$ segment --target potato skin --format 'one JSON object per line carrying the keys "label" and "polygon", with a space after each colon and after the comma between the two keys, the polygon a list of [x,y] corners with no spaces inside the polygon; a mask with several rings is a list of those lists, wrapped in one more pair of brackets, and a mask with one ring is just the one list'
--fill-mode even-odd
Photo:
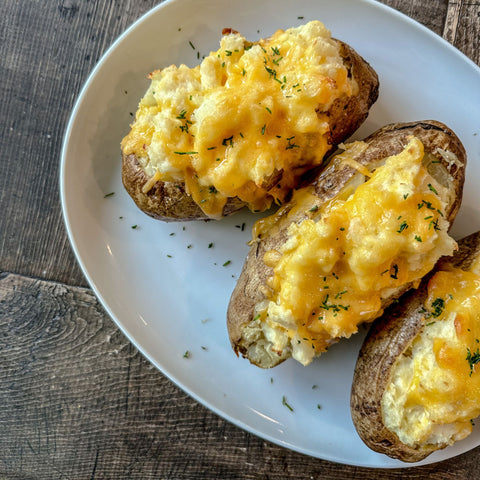
{"label": "potato skin", "polygon": [[[426,152],[431,152],[450,175],[452,179],[450,186],[451,200],[446,209],[445,215],[451,225],[460,206],[463,188],[466,153],[458,137],[444,124],[431,120],[417,122],[399,123],[388,125],[375,132],[364,140],[370,146],[355,159],[359,164],[368,166],[383,158],[400,153],[406,145],[408,136],[414,135],[422,141]],[[304,211],[293,217],[287,217],[289,205],[283,206],[285,215],[278,221],[274,228],[251,247],[236,286],[230,300],[227,315],[227,325],[231,344],[236,354],[240,354],[247,358],[254,364],[263,368],[271,368],[287,358],[276,354],[256,355],[250,347],[243,342],[243,331],[252,320],[256,304],[264,300],[262,289],[269,277],[273,275],[273,269],[263,262],[264,255],[267,251],[280,248],[286,240],[288,227],[293,222],[299,222],[307,217]],[[330,164],[311,182],[315,189],[316,203],[311,207],[320,206],[333,197],[342,189],[356,172],[354,168],[345,165],[340,169]],[[460,164],[448,163],[438,152],[438,148],[450,151],[457,156]],[[397,298],[392,297],[384,304],[385,308]],[[398,296],[413,286],[407,284],[404,289]]]}
{"label": "potato skin", "polygon": [[[170,182],[157,181],[147,193],[144,193],[142,189],[149,179],[134,154],[127,155],[123,154],[122,169],[122,180],[125,188],[138,207],[146,214],[156,219],[166,221],[187,221],[192,220],[209,219],[200,208],[186,192],[184,183],[180,182],[176,183]],[[244,207],[244,203],[235,197],[228,200],[223,211],[223,215],[226,216]]]}
{"label": "potato skin", "polygon": [[[152,189],[147,194],[142,191],[143,187],[150,178],[144,171],[134,154],[127,155],[122,151],[122,177],[123,185],[138,207],[145,213],[154,218],[165,221],[200,220],[210,219],[186,192],[184,182],[169,182],[157,181]],[[379,82],[377,74],[369,64],[354,50],[348,45],[339,40],[333,39],[340,44],[340,53],[348,70],[348,75],[356,80],[359,86],[359,91],[357,95],[348,97],[344,96],[336,100],[327,111],[331,128],[328,141],[333,148],[354,133],[368,116],[369,110],[378,97]],[[228,199],[223,211],[224,217],[245,207],[246,203],[235,197]],[[281,173],[275,183],[280,181]]]}
{"label": "potato skin", "polygon": [[382,414],[381,399],[390,379],[393,367],[397,359],[411,344],[424,325],[424,314],[422,310],[427,294],[428,281],[437,270],[444,269],[449,265],[458,268],[468,269],[474,260],[480,256],[480,231],[466,237],[458,242],[459,248],[452,257],[445,257],[439,260],[430,274],[423,279],[418,289],[407,293],[402,297],[401,302],[391,306],[372,326],[360,350],[354,374],[351,395],[351,413],[353,422],[360,437],[373,450],[406,462],[418,462],[435,451],[446,447],[448,445],[427,445],[417,448],[413,448],[401,442],[396,434],[385,427]]}

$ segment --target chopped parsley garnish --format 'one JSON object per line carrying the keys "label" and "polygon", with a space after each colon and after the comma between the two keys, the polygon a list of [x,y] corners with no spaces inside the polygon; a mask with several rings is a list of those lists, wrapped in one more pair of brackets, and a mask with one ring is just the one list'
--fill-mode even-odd
{"label": "chopped parsley garnish", "polygon": [[429,226],[429,230],[433,225],[433,227],[435,231],[439,231],[440,229],[440,228],[438,224],[438,219],[434,220],[431,220]]}
{"label": "chopped parsley garnish", "polygon": [[228,50],[225,50],[225,52],[226,56],[230,56],[232,55],[232,51]]}
{"label": "chopped parsley garnish", "polygon": [[408,225],[406,221],[403,221],[400,226],[399,229],[398,231],[397,229],[397,233],[402,233],[404,230],[408,228]]}
{"label": "chopped parsley garnish", "polygon": [[263,135],[265,134],[266,126],[266,124],[264,124],[262,128],[261,133]]}
{"label": "chopped parsley garnish", "polygon": [[189,155],[198,154],[198,152],[196,151],[184,151],[186,152],[178,151],[174,151],[175,154],[180,155]]}
{"label": "chopped parsley garnish", "polygon": [[112,196],[116,193],[115,192],[111,192],[109,193],[103,196],[105,197],[103,198],[107,198]]}
{"label": "chopped parsley garnish", "polygon": [[138,225],[134,225],[130,227],[133,229],[137,229],[138,227]]}
{"label": "chopped parsley garnish", "polygon": [[284,395],[282,398],[282,405],[286,406],[292,413],[295,410],[287,403],[286,398]]}
{"label": "chopped parsley garnish", "polygon": [[299,148],[299,144],[298,146],[297,144],[290,142],[296,137],[294,136],[287,138],[288,146],[287,144],[286,150],[292,149],[295,148]]}
{"label": "chopped parsley garnish", "polygon": [[268,112],[269,113],[271,114],[272,112],[270,108],[269,107],[265,107],[265,108]]}
{"label": "chopped parsley garnish", "polygon": [[422,242],[422,238],[420,236],[416,235],[414,236],[416,237],[414,237],[416,241],[421,242]]}
{"label": "chopped parsley garnish", "polygon": [[429,182],[428,187],[431,191],[437,195],[438,195],[438,193],[434,187],[433,188],[432,183],[431,185]]}
{"label": "chopped parsley garnish", "polygon": [[233,146],[233,135],[227,138],[224,138],[222,141],[222,145],[225,146],[229,146],[227,145]]}
{"label": "chopped parsley garnish", "polygon": [[209,186],[209,193],[215,194],[219,192],[218,191],[215,187],[216,186],[211,185],[213,186]]}
{"label": "chopped parsley garnish", "polygon": [[195,47],[191,41],[189,41],[189,43],[191,47],[191,48],[195,50]]}
{"label": "chopped parsley garnish", "polygon": [[208,248],[213,248],[214,244],[213,242],[212,242],[208,244]]}
{"label": "chopped parsley garnish", "polygon": [[324,300],[320,306],[320,308],[327,310],[331,310],[336,313],[341,311],[342,310],[346,311],[347,310],[348,310],[350,306],[348,305],[344,306],[346,305],[328,303],[329,298],[329,294],[327,294]]}
{"label": "chopped parsley garnish", "polygon": [[274,55],[280,55],[280,52],[278,47],[271,47],[272,50]]}
{"label": "chopped parsley garnish", "polygon": [[310,209],[309,208],[308,212],[314,212],[318,211],[319,207],[316,205],[314,206]]}
{"label": "chopped parsley garnish", "polygon": [[189,125],[190,125],[193,123],[187,119],[183,117],[177,117],[177,119],[184,119],[185,121],[185,123],[184,124],[179,126],[178,129],[179,127],[181,131],[188,134],[189,132]]}
{"label": "chopped parsley garnish", "polygon": [[270,68],[266,65],[264,65],[264,67],[269,74],[270,78],[272,78],[276,79],[276,75],[277,75],[276,71],[274,69]]}
{"label": "chopped parsley garnish", "polygon": [[395,264],[393,265],[394,273],[389,276],[394,279],[398,279],[397,273],[398,275],[398,269],[399,269],[397,264]]}
{"label": "chopped parsley garnish", "polygon": [[432,313],[431,311],[431,316],[435,317],[435,318],[439,317],[442,313],[444,308],[445,308],[445,302],[441,297],[437,298],[432,302],[431,306],[433,309]]}
{"label": "chopped parsley garnish", "polygon": [[468,347],[467,349],[467,354],[466,359],[469,364],[470,368],[470,376],[472,375],[474,366],[475,365],[479,362],[480,362],[480,352],[478,347],[477,351],[472,354],[472,353]]}
{"label": "chopped parsley garnish", "polygon": [[190,358],[191,354],[189,350],[185,351],[185,352],[183,356],[183,358]]}
{"label": "chopped parsley garnish", "polygon": [[222,265],[224,267],[229,265],[230,263],[231,265],[231,261],[229,260],[228,260]]}

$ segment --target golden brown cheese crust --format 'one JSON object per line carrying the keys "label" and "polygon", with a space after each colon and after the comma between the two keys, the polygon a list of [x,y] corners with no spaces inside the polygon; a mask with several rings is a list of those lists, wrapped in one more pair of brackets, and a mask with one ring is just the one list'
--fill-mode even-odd
{"label": "golden brown cheese crust", "polygon": [[469,269],[474,260],[480,256],[480,231],[458,241],[458,249],[452,257],[443,257],[437,264],[435,268],[421,283],[419,288],[404,295],[399,303],[392,306],[374,323],[365,340],[358,357],[353,380],[351,395],[351,414],[356,430],[366,445],[375,451],[406,462],[418,462],[434,452],[448,445],[428,445],[414,448],[401,442],[396,434],[384,426],[381,403],[383,394],[390,379],[393,366],[398,358],[411,344],[424,325],[422,309],[426,298],[428,281],[437,270],[441,270],[450,265],[456,268]]}
{"label": "golden brown cheese crust", "polygon": [[[266,368],[274,367],[287,358],[285,354],[277,355],[272,352],[257,351],[252,355],[251,345],[246,345],[243,340],[245,329],[252,321],[256,305],[265,300],[264,287],[267,283],[267,279],[273,275],[273,269],[265,264],[263,260],[266,252],[279,248],[287,240],[287,229],[292,222],[298,222],[307,217],[304,210],[294,215],[288,215],[288,205],[283,209],[284,215],[272,230],[252,245],[229,303],[227,315],[227,325],[232,346],[236,354],[241,354],[259,367]],[[428,120],[426,121],[390,124],[375,132],[364,140],[369,147],[354,160],[361,165],[369,166],[389,156],[400,153],[407,143],[407,138],[413,135],[422,142],[426,153],[430,153],[437,158],[438,166],[443,166],[443,172],[448,172],[449,176],[444,181],[450,181],[449,188],[452,192],[451,199],[446,208],[445,216],[451,225],[460,206],[464,180],[464,170],[466,163],[466,154],[463,146],[454,132],[445,125],[436,121]],[[315,189],[316,203],[311,207],[319,207],[327,201],[337,195],[358,171],[348,166],[335,170],[332,165],[323,170],[312,183]],[[439,152],[438,148],[454,153],[459,163],[448,162]],[[413,286],[408,284],[396,295],[385,300],[385,308],[403,293]]]}
{"label": "golden brown cheese crust", "polygon": [[[134,154],[127,155],[122,151],[122,180],[125,188],[139,208],[148,215],[159,220],[170,221],[205,219],[209,218],[186,192],[184,183],[176,183],[159,181],[146,193],[142,190],[150,178],[144,171]],[[333,148],[354,133],[368,116],[369,109],[377,99],[379,84],[377,74],[369,64],[354,50],[343,42],[336,40],[341,46],[340,52],[350,76],[356,80],[359,86],[359,91],[357,95],[341,97],[334,102],[327,112],[329,118],[330,130],[329,142]],[[237,198],[229,198],[224,208],[222,216],[226,216],[244,207],[245,203]],[[279,176],[275,182],[280,182],[282,172],[278,172]]]}

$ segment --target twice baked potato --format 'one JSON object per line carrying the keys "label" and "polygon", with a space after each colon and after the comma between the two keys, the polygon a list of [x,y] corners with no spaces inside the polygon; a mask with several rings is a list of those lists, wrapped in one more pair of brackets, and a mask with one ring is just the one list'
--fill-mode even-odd
{"label": "twice baked potato", "polygon": [[265,368],[273,367],[290,356],[306,365],[340,338],[349,336],[356,332],[360,323],[371,321],[380,316],[385,308],[408,289],[418,286],[420,279],[431,270],[441,256],[452,254],[457,244],[447,233],[459,208],[463,189],[466,154],[461,142],[449,128],[437,121],[390,124],[362,141],[344,146],[345,150],[332,158],[329,164],[312,183],[295,191],[291,200],[271,216],[257,221],[254,227],[250,250],[228,307],[227,322],[232,348],[256,365]]}
{"label": "twice baked potato", "polygon": [[351,409],[353,421],[361,438],[373,450],[407,462],[419,461],[432,453],[468,436],[472,430],[472,420],[480,414],[480,369],[476,367],[480,359],[480,231],[459,241],[459,248],[452,257],[441,259],[433,271],[422,282],[418,290],[406,293],[398,304],[392,305],[372,327],[361,348],[354,375],[351,398]]}
{"label": "twice baked potato", "polygon": [[151,85],[140,103],[130,131],[122,141],[122,177],[124,186],[139,208],[150,216],[163,220],[183,220],[221,218],[247,205],[252,211],[264,211],[274,202],[282,204],[306,172],[321,165],[326,154],[352,134],[366,118],[370,108],[378,96],[378,78],[374,70],[348,45],[331,37],[330,33],[321,22],[314,21],[300,27],[277,31],[272,37],[252,43],[231,29],[225,29],[219,50],[210,54],[195,68],[173,66],[150,73]]}

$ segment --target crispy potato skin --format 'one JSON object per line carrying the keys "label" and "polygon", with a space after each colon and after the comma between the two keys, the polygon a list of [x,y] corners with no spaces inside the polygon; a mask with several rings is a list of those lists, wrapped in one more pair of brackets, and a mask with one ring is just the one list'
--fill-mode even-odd
{"label": "crispy potato skin", "polygon": [[[152,189],[147,194],[142,191],[144,185],[149,179],[134,154],[128,155],[122,152],[122,179],[124,187],[141,210],[152,217],[163,221],[200,220],[209,218],[185,191],[185,186],[182,182],[177,183],[157,181]],[[354,78],[359,86],[359,94],[350,97],[344,96],[336,100],[327,111],[331,128],[329,142],[333,148],[354,133],[368,116],[369,110],[378,97],[379,82],[377,74],[369,64],[348,45],[335,39],[340,45],[340,52],[348,71],[348,75]],[[222,216],[226,216],[246,206],[244,202],[237,198],[229,198],[224,208]],[[280,181],[281,173],[275,183]]]}
{"label": "crispy potato skin", "polygon": [[395,433],[387,429],[383,423],[381,400],[390,379],[392,369],[397,359],[411,344],[424,325],[423,319],[424,315],[420,312],[427,296],[427,286],[429,278],[439,269],[443,269],[449,265],[459,268],[468,269],[474,260],[480,256],[480,231],[458,241],[459,248],[453,256],[440,259],[433,271],[423,279],[418,290],[411,291],[402,297],[401,303],[392,306],[374,323],[365,340],[359,354],[354,375],[351,393],[351,414],[356,430],[367,446],[376,451],[406,462],[416,462],[422,460],[434,451],[446,447],[447,445],[436,446],[428,445],[418,448],[413,448],[401,442]]}
{"label": "crispy potato skin", "polygon": [[[364,141],[370,146],[355,161],[366,166],[374,164],[379,160],[401,152],[407,143],[407,137],[414,135],[422,141],[426,152],[433,153],[453,179],[452,189],[452,200],[446,209],[445,214],[451,225],[460,206],[463,188],[466,153],[459,139],[445,124],[431,120],[416,122],[398,123],[385,126],[368,137]],[[266,358],[257,359],[249,357],[246,346],[242,344],[243,329],[251,322],[256,304],[265,299],[261,287],[266,285],[267,278],[273,275],[273,269],[265,265],[263,259],[266,252],[273,249],[278,249],[286,242],[288,226],[293,222],[298,222],[307,217],[303,212],[287,219],[288,205],[284,209],[285,214],[276,225],[275,229],[253,244],[249,252],[238,281],[230,300],[227,315],[227,325],[232,346],[237,355],[241,354],[255,364],[263,368],[273,367],[286,358],[273,354]],[[347,183],[357,171],[345,165],[342,169],[336,169],[331,165],[322,171],[312,183],[315,187],[316,203],[312,207],[321,205],[336,195]],[[462,165],[450,164],[436,152],[438,147],[453,152]],[[413,285],[408,285],[395,297],[388,299],[384,305],[385,308]]]}
{"label": "crispy potato skin", "polygon": [[[178,182],[179,183],[157,181],[147,194],[142,191],[143,187],[149,178],[142,168],[134,154],[128,155],[123,154],[122,169],[122,177],[123,185],[135,203],[143,212],[156,219],[166,221],[187,221],[192,220],[209,219],[186,192],[184,183]],[[228,200],[223,211],[223,215],[226,216],[242,208],[245,204],[236,197]]]}

